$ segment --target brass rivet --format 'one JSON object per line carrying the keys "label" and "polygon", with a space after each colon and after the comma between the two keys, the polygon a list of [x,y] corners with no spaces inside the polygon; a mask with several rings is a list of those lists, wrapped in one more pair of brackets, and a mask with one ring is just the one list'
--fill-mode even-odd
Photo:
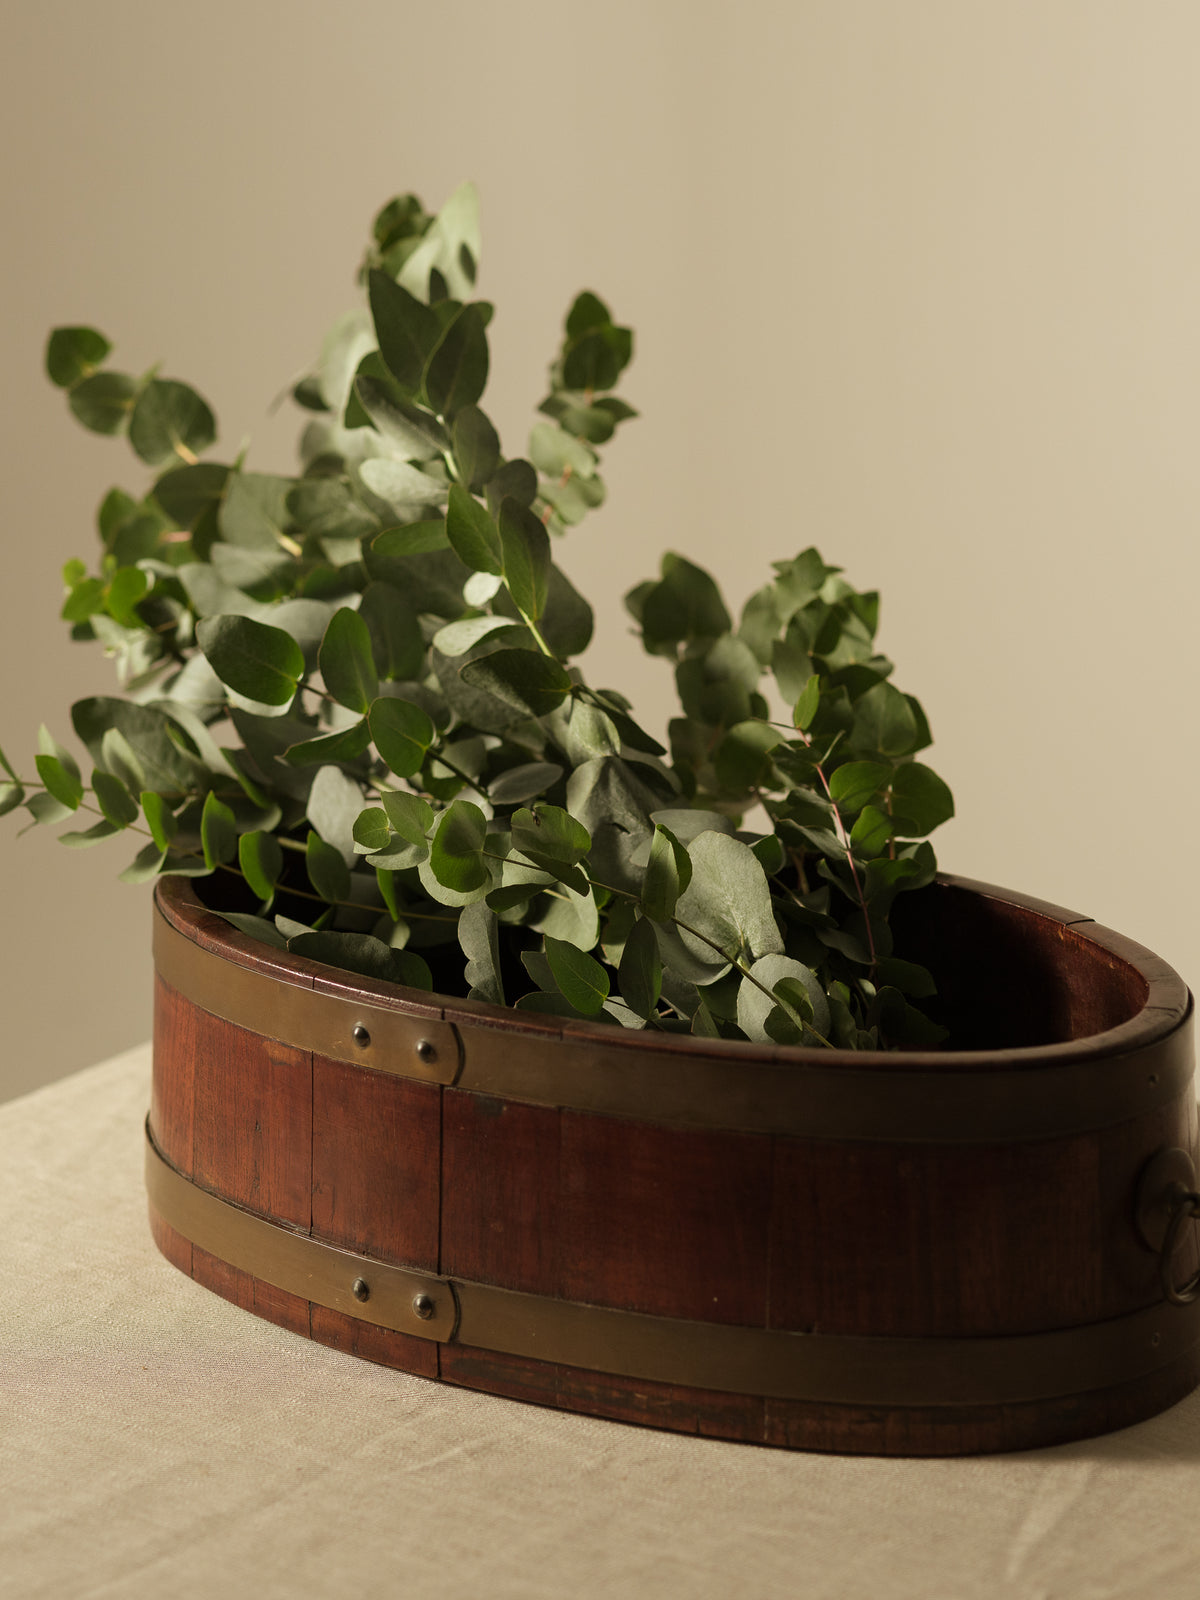
{"label": "brass rivet", "polygon": [[368,1029],[360,1023],[354,1026],[352,1035],[355,1043],[362,1048],[369,1046],[371,1039]]}
{"label": "brass rivet", "polygon": [[423,1063],[430,1064],[437,1060],[437,1049],[431,1041],[422,1038],[416,1046],[416,1054]]}
{"label": "brass rivet", "polygon": [[352,1293],[355,1299],[361,1302],[368,1301],[370,1294],[370,1288],[366,1281],[360,1277],[353,1282],[352,1289]]}
{"label": "brass rivet", "polygon": [[424,1293],[420,1293],[413,1299],[413,1310],[419,1319],[428,1320],[433,1317],[436,1309],[435,1303],[431,1297]]}

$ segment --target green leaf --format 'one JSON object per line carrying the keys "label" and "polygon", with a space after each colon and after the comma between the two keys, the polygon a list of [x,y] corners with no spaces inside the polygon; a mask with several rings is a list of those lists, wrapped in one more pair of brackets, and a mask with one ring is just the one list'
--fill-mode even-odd
{"label": "green leaf", "polygon": [[65,326],[54,329],[48,339],[45,361],[46,371],[51,381],[58,387],[70,388],[89,376],[106,358],[113,346],[101,333],[87,326]]}
{"label": "green leaf", "polygon": [[674,915],[677,901],[691,882],[692,866],[688,850],[667,828],[656,824],[644,876],[641,899],[645,915],[653,921],[666,921]]}
{"label": "green leaf", "polygon": [[356,856],[352,827],[363,806],[363,794],[359,783],[335,765],[323,765],[316,772],[307,796],[306,812],[309,822],[322,839],[339,850],[348,865],[352,865]]}
{"label": "green leaf", "polygon": [[915,715],[906,697],[888,682],[877,684],[858,699],[854,707],[855,721],[852,738],[854,748],[876,752],[889,757],[901,757],[915,748],[918,738],[918,727]]}
{"label": "green leaf", "polygon": [[892,782],[892,809],[895,821],[895,830],[898,835],[908,837],[927,834],[954,816],[954,802],[950,789],[936,773],[919,763],[908,762],[896,769]]}
{"label": "green leaf", "polygon": [[155,847],[160,854],[166,854],[178,828],[178,823],[166,800],[155,791],[142,791],[139,796],[142,809],[151,832]]}
{"label": "green leaf", "polygon": [[401,917],[400,907],[396,892],[395,881],[395,872],[376,865],[375,872],[378,888],[393,922],[399,922]]}
{"label": "green leaf", "polygon": [[448,657],[457,657],[472,651],[482,640],[491,636],[504,634],[507,639],[522,639],[528,649],[533,644],[526,624],[505,617],[476,616],[449,623],[435,634],[432,642],[435,650]]}
{"label": "green leaf", "polygon": [[309,830],[306,847],[306,868],[309,880],[315,892],[330,903],[348,900],[351,886],[350,871],[340,851],[322,839],[317,832]]}
{"label": "green leaf", "polygon": [[423,387],[432,409],[449,420],[465,406],[476,404],[486,387],[489,359],[486,331],[486,317],[483,307],[478,303],[465,306],[445,331],[429,358],[423,376]]}
{"label": "green leaf", "polygon": [[486,494],[489,508],[496,516],[505,498],[511,497],[521,505],[530,507],[537,496],[539,488],[539,477],[531,463],[522,458],[515,458],[503,464],[486,486]]}
{"label": "green leaf", "polygon": [[476,571],[500,575],[504,569],[500,532],[487,509],[459,485],[452,485],[449,491],[446,531],[450,545],[465,565]]}
{"label": "green leaf", "polygon": [[389,770],[403,778],[411,777],[422,767],[426,752],[434,742],[436,731],[430,717],[416,705],[400,698],[380,697],[372,703],[369,714],[369,723],[372,741]]}
{"label": "green leaf", "polygon": [[423,798],[405,791],[382,791],[380,797],[388,821],[392,829],[411,844],[418,845],[423,844],[434,819],[433,809]]}
{"label": "green leaf", "polygon": [[0,749],[0,766],[6,771],[13,782],[20,782],[18,775],[2,749]]}
{"label": "green leaf", "polygon": [[219,799],[211,790],[206,797],[201,818],[201,842],[206,866],[211,872],[218,866],[232,861],[238,852],[238,839],[235,816],[232,810]]}
{"label": "green leaf", "polygon": [[769,780],[772,764],[770,752],[783,742],[782,734],[763,720],[753,719],[735,724],[724,736],[717,749],[714,766],[720,788],[737,792],[752,790]]}
{"label": "green leaf", "polygon": [[257,915],[244,913],[218,911],[216,914],[239,931],[273,948],[283,950],[287,950],[287,940],[274,924]]}
{"label": "green leaf", "polygon": [[414,404],[405,397],[405,391],[393,378],[378,352],[374,350],[360,362],[346,414],[346,427],[360,426],[369,422],[404,461],[423,461],[441,456],[449,444],[444,430],[432,413]]}
{"label": "green leaf", "polygon": [[[827,1038],[829,1033],[829,1004],[817,978],[809,967],[780,952],[765,955],[750,967],[750,974],[788,1008],[794,1010],[801,1021],[810,1021],[821,1035]],[[767,1030],[768,1019],[775,1008],[771,999],[747,979],[743,979],[737,993],[737,1023],[749,1039],[761,1041],[774,1037]],[[793,981],[800,986],[800,993],[793,994],[789,986]],[[797,1027],[794,1038],[782,1042],[799,1042],[800,1035]]]}
{"label": "green leaf", "polygon": [[494,805],[508,805],[532,799],[553,785],[562,776],[563,768],[555,763],[533,762],[506,769],[488,784],[488,797]]}
{"label": "green leaf", "polygon": [[286,530],[293,524],[289,501],[295,486],[292,480],[280,476],[238,471],[229,477],[219,511],[219,527],[222,540],[243,550],[262,550],[275,554],[281,549],[296,549]]}
{"label": "green leaf", "polygon": [[17,782],[1,782],[0,787],[0,816],[5,815],[22,804],[25,797],[25,789]]}
{"label": "green leaf", "polygon": [[369,711],[371,703],[378,695],[379,683],[374,663],[371,637],[367,625],[354,610],[342,606],[331,618],[320,646],[319,669],[326,688],[339,704],[364,715]]}
{"label": "green leaf", "polygon": [[39,753],[35,759],[37,771],[47,791],[62,805],[74,812],[80,804],[84,793],[79,767],[73,756],[53,738],[44,724],[38,734]]}
{"label": "green leaf", "polygon": [[794,725],[802,731],[808,731],[820,705],[820,675],[813,674],[808,678],[795,705],[793,716]]}
{"label": "green leaf", "polygon": [[699,940],[681,926],[680,937],[686,947],[702,960],[711,960],[714,953],[708,939],[729,959],[755,957],[781,951],[784,945],[772,910],[768,883],[763,868],[748,845],[725,834],[710,832],[699,835],[688,849],[694,876],[675,907],[677,919],[705,937]]}
{"label": "green leaf", "polygon": [[588,829],[567,811],[557,806],[540,803],[531,808],[521,808],[511,817],[511,837],[515,848],[532,859],[536,856],[559,864],[574,865],[585,857],[592,844]]}
{"label": "green leaf", "polygon": [[849,834],[852,847],[858,855],[868,857],[877,855],[885,849],[894,832],[891,819],[876,806],[868,805],[862,809]]}
{"label": "green leaf", "polygon": [[58,842],[68,848],[87,848],[114,836],[122,831],[120,827],[103,818],[85,831],[68,831],[58,835]]}
{"label": "green leaf", "polygon": [[461,669],[461,676],[465,682],[498,698],[505,704],[536,717],[543,716],[554,710],[571,693],[572,679],[557,660],[534,651],[517,648],[498,650],[467,663]]}
{"label": "green leaf", "polygon": [[75,623],[84,622],[103,608],[106,594],[106,586],[102,579],[85,578],[74,586],[62,606],[60,615],[63,620]]}
{"label": "green leaf", "polygon": [[104,435],[115,435],[124,427],[132,409],[137,391],[137,384],[127,375],[109,372],[102,372],[83,379],[69,391],[69,406],[78,421],[91,431]]}
{"label": "green leaf", "polygon": [[889,766],[867,761],[853,761],[839,766],[830,779],[829,785],[831,798],[841,809],[852,812],[860,811],[877,793],[886,788],[894,770]]}
{"label": "green leaf", "polygon": [[490,881],[490,873],[482,855],[483,847],[487,832],[487,821],[479,808],[469,801],[455,800],[447,808],[440,820],[432,842],[430,864],[437,881],[447,888],[462,893],[474,891]]}
{"label": "green leaf", "polygon": [[586,330],[566,344],[562,366],[562,381],[565,389],[579,391],[594,391],[611,389],[617,382],[622,371],[632,357],[632,334],[629,329],[616,327],[610,321]]}
{"label": "green leaf", "polygon": [[675,553],[669,552],[662,557],[662,580],[647,587],[641,595],[634,589],[626,598],[626,603],[641,625],[646,648],[653,653],[674,654],[677,644],[695,640],[715,640],[730,630],[731,620],[715,582],[707,572]]}
{"label": "green leaf", "polygon": [[439,337],[440,327],[436,314],[383,271],[371,270],[368,279],[369,301],[380,352],[389,370],[404,389],[414,393],[419,387],[426,362]]}
{"label": "green leaf", "polygon": [[361,721],[348,728],[299,742],[288,747],[284,753],[284,758],[291,766],[300,767],[316,764],[352,762],[370,747],[371,735],[366,717]]}
{"label": "green leaf", "polygon": [[601,1011],[611,989],[607,972],[594,958],[570,943],[547,935],[545,939],[545,951],[552,975],[562,994],[575,1009],[587,1015],[593,1015]]}
{"label": "green leaf", "polygon": [[530,435],[529,458],[538,471],[553,479],[576,476],[587,478],[594,473],[596,466],[596,455],[587,445],[554,423],[539,423],[534,426]]}
{"label": "green leaf", "polygon": [[98,769],[92,772],[91,786],[102,811],[109,822],[118,828],[125,828],[138,820],[139,808],[128,788],[118,777]]}
{"label": "green leaf", "polygon": [[469,998],[500,1005],[505,1003],[498,939],[497,918],[482,899],[464,907],[458,920],[458,938],[466,960],[464,976],[469,988]]}
{"label": "green leaf", "polygon": [[369,807],[361,812],[353,824],[353,838],[357,851],[368,854],[385,849],[390,842],[391,834],[386,811],[381,807]]}
{"label": "green leaf", "polygon": [[375,665],[380,678],[395,681],[411,680],[420,677],[425,657],[425,646],[416,614],[406,595],[388,582],[370,582],[363,592],[359,613],[370,634]]}
{"label": "green leaf", "polygon": [[[364,460],[358,469],[358,476],[369,491],[381,501],[401,526],[399,531],[418,526],[409,520],[421,508],[440,505],[446,497],[446,484],[411,463],[383,457]],[[438,522],[438,531],[427,525],[420,525],[420,533],[413,531],[407,543],[398,537],[382,547],[379,553],[400,556],[425,553],[429,550],[447,547],[444,531]]]}
{"label": "green leaf", "polygon": [[577,339],[590,330],[611,323],[611,315],[605,303],[592,291],[582,291],[576,298],[569,311],[565,323],[565,329],[568,341]]}
{"label": "green leaf", "polygon": [[283,852],[277,837],[272,833],[256,830],[241,835],[238,841],[238,859],[243,874],[248,884],[260,901],[270,904],[283,868]]}
{"label": "green leaf", "polygon": [[54,825],[66,819],[72,812],[73,808],[60,802],[51,792],[47,791],[33,794],[23,804],[37,825]]}
{"label": "green leaf", "polygon": [[305,670],[303,653],[291,635],[278,628],[242,616],[222,615],[202,619],[196,626],[196,641],[221,681],[245,697],[266,705],[283,706],[292,700]]}
{"label": "green leaf", "polygon": [[409,952],[396,951],[371,935],[334,930],[305,931],[288,940],[289,951],[302,957],[379,981],[428,989],[433,986],[427,965],[418,957]]}
{"label": "green leaf", "polygon": [[132,884],[147,882],[157,877],[164,863],[164,852],[160,851],[155,843],[149,843],[140,850],[129,867],[119,874],[119,881]]}
{"label": "green leaf", "polygon": [[216,435],[215,420],[206,402],[189,386],[173,380],[151,379],[142,390],[133,408],[129,423],[130,442],[138,456],[154,468],[176,456],[189,463],[214,442]]}
{"label": "green leaf", "polygon": [[205,513],[214,513],[219,510],[232,469],[217,463],[204,462],[172,469],[159,478],[153,489],[154,497],[165,513],[179,528],[193,529]]}
{"label": "green leaf", "polygon": [[549,536],[539,517],[510,497],[504,500],[500,509],[499,526],[505,583],[516,605],[526,618],[535,623],[546,607],[551,562]]}
{"label": "green leaf", "polygon": [[567,733],[567,751],[572,763],[578,765],[590,759],[619,754],[621,742],[618,728],[612,717],[598,707],[579,697],[572,701]]}
{"label": "green leaf", "polygon": [[651,922],[644,917],[637,920],[626,938],[618,970],[618,980],[621,997],[639,1017],[646,1019],[655,1013],[661,992],[662,982],[662,965],[656,934]]}
{"label": "green leaf", "polygon": [[500,440],[491,422],[479,408],[473,404],[462,407],[455,416],[452,433],[454,456],[466,487],[473,492],[481,492],[499,468],[501,459]]}
{"label": "green leaf", "polygon": [[110,584],[107,599],[107,609],[110,616],[124,627],[133,629],[145,627],[144,621],[134,608],[145,596],[151,584],[147,573],[138,567],[122,567],[114,574]]}

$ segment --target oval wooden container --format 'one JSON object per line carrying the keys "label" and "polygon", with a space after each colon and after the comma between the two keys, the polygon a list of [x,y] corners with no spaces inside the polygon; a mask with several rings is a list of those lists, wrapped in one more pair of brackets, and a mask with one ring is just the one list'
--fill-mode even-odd
{"label": "oval wooden container", "polygon": [[[154,1086],[146,1144],[151,1223],[160,1250],[200,1284],[293,1331],[388,1366],[492,1393],[674,1430],[774,1445],[854,1453],[943,1455],[1026,1448],[1104,1432],[1155,1414],[1200,1382],[1200,1307],[1168,1304],[1145,1230],[1161,1240],[1167,1178],[1198,1155],[1189,994],[1178,976],[1149,952],[1073,913],[953,878],[909,898],[907,946],[939,973],[944,1009],[964,1050],[899,1054],[804,1051],[591,1026],[378,984],[262,946],[205,910],[186,881],[168,878],[156,889]],[[1172,1267],[1177,1282],[1197,1267],[1191,1230]]]}

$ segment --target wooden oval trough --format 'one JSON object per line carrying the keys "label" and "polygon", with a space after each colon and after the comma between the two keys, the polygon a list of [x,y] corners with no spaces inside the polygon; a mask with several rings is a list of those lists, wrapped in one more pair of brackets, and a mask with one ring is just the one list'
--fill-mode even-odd
{"label": "wooden oval trough", "polygon": [[1198,1266],[1191,1226],[1164,1269],[1162,1237],[1198,1160],[1189,992],[1176,974],[1148,951],[1074,914],[987,886],[947,878],[908,900],[906,945],[936,972],[957,1049],[899,1054],[810,1051],[591,1026],[375,983],[256,943],[204,908],[187,881],[167,878],[156,889],[154,1082],[146,1151],[151,1223],[160,1251],[199,1283],[298,1334],[414,1374],[522,1400],[701,1435],[813,1450],[904,1455],[960,1454],[1026,1448],[1100,1433],[1154,1415],[1200,1383],[1200,1303],[1169,1304],[1162,1284],[1183,1284]]}

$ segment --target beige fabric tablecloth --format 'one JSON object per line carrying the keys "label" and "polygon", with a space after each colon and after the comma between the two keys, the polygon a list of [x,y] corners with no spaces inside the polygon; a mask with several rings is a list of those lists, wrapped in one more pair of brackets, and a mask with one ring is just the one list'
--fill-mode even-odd
{"label": "beige fabric tablecloth", "polygon": [[149,1050],[145,1046],[0,1109],[0,1595],[17,1600],[364,1596],[392,1600],[586,1600],[590,1597],[976,1600],[1196,1600],[1200,1582],[1200,1394],[1159,1418],[1111,1437],[1024,1455],[960,1461],[902,1462],[797,1454],[647,1431],[465,1392],[369,1365],[280,1330],[198,1288],[157,1255],[148,1233],[142,1187],[142,1121],[148,1100]]}

